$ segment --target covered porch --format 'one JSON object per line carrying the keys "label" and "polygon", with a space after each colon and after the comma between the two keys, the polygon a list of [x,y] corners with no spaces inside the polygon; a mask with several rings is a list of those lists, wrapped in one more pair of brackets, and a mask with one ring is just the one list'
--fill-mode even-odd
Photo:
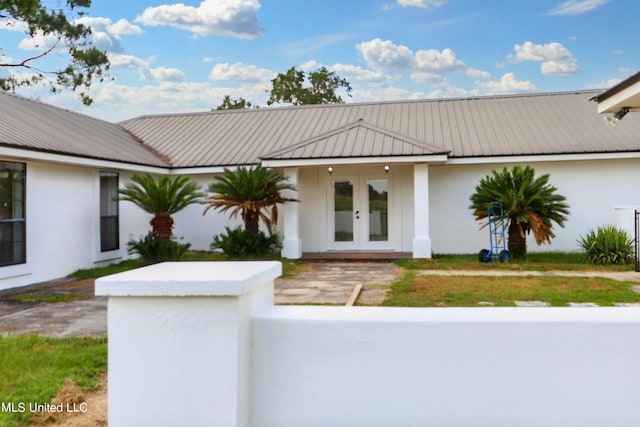
{"label": "covered porch", "polygon": [[281,227],[284,238],[283,257],[293,259],[375,259],[430,258],[432,253],[429,225],[429,165],[443,163],[448,159],[444,149],[359,121],[277,152],[262,156],[263,166],[281,169],[286,177],[299,190],[285,195],[297,199],[301,202],[284,204]]}

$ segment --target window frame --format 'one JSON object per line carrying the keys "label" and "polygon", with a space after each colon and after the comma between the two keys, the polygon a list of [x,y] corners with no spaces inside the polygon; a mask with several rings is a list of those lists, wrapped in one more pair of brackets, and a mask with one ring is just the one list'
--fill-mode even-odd
{"label": "window frame", "polygon": [[[5,173],[14,175],[10,180],[11,190],[11,200],[2,200],[3,191],[0,186],[0,268],[23,264],[27,263],[27,225],[26,221],[27,215],[26,209],[27,165],[23,162],[16,162],[5,160],[0,160],[0,180]],[[10,228],[11,240],[8,244],[2,241],[2,235],[4,234],[5,224],[13,224]],[[10,204],[11,215],[3,218],[4,214],[7,214],[9,210],[4,210],[2,204]],[[15,188],[17,182],[21,182],[19,198],[16,198],[16,193]],[[15,217],[16,208],[21,214],[21,216]],[[16,173],[21,173],[20,179],[15,179]],[[7,253],[11,253],[11,257],[4,257]],[[15,239],[18,234],[18,240]]]}
{"label": "window frame", "polygon": [[[110,171],[99,171],[99,247],[101,253],[116,251],[120,249],[120,220],[119,203],[117,199],[119,184],[119,173]],[[109,187],[108,179],[115,179],[115,185],[111,181],[111,187]]]}

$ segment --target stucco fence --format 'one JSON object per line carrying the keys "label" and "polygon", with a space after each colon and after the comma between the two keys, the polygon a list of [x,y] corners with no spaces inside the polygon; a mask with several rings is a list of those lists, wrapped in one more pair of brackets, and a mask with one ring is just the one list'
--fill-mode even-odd
{"label": "stucco fence", "polygon": [[273,306],[273,280],[282,273],[279,262],[164,263],[98,279],[95,293],[108,296],[109,372],[109,425],[114,426],[269,426],[278,427],[323,426],[628,426],[640,424],[640,311],[636,308],[449,308],[424,309],[368,307]]}

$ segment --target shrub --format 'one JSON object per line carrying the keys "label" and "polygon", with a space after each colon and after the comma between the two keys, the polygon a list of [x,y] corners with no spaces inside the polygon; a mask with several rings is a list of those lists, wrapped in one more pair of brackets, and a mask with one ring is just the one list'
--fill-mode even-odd
{"label": "shrub", "polygon": [[222,233],[214,237],[214,240],[211,245],[212,250],[220,249],[227,255],[235,257],[278,256],[282,248],[281,237],[276,233],[267,236],[264,232],[260,231],[257,236],[252,236],[240,226],[233,229],[225,227],[226,233]]}
{"label": "shrub", "polygon": [[151,230],[146,236],[142,237],[138,240],[130,240],[127,244],[129,254],[137,254],[142,258],[145,263],[156,263],[166,261],[178,261],[191,245],[189,243],[183,244],[173,240],[157,240],[154,236]]}
{"label": "shrub", "polygon": [[588,260],[595,264],[625,264],[632,261],[634,257],[634,241],[625,230],[619,229],[610,225],[602,227],[598,227],[597,231],[591,230],[586,235],[578,240],[578,244],[584,251]]}

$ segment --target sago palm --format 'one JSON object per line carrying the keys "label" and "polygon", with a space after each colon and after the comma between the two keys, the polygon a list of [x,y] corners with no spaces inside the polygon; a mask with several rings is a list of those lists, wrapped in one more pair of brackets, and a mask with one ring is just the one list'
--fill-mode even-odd
{"label": "sago palm", "polygon": [[563,227],[569,211],[569,207],[565,202],[567,198],[557,193],[557,188],[549,184],[549,175],[545,174],[536,178],[534,169],[528,166],[521,166],[517,165],[510,170],[505,167],[502,171],[494,171],[479,182],[470,198],[471,203],[470,208],[478,221],[486,220],[488,213],[488,207],[491,202],[500,202],[503,207],[503,217],[494,217],[496,221],[505,221],[508,228],[508,248],[511,258],[526,258],[526,234],[532,231],[537,244],[550,243],[555,236],[553,232],[553,223]]}
{"label": "sago palm", "polygon": [[197,184],[185,176],[177,176],[173,178],[166,176],[158,176],[157,181],[151,174],[133,175],[130,181],[123,188],[119,190],[120,200],[129,201],[135,204],[146,212],[154,215],[150,222],[155,240],[170,240],[172,236],[173,220],[171,216],[192,204],[199,203],[205,195]]}
{"label": "sago palm", "polygon": [[247,233],[253,236],[257,236],[259,231],[259,221],[263,221],[270,233],[273,225],[277,223],[278,217],[277,205],[289,202],[297,202],[297,199],[284,197],[281,193],[285,190],[296,190],[295,186],[289,183],[286,177],[274,170],[257,165],[252,167],[239,167],[234,170],[225,169],[223,175],[216,177],[216,181],[209,186],[209,191],[214,194],[208,197],[208,205],[204,212],[205,213],[212,208],[221,212],[229,212],[232,219],[240,215]]}

